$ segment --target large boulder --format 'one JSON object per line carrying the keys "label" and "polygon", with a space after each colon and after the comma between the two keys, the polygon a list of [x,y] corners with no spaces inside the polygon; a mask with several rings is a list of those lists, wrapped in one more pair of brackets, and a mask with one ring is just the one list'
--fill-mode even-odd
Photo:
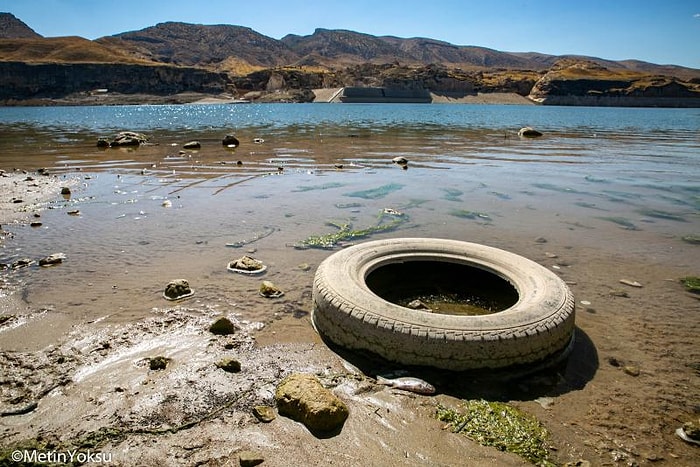
{"label": "large boulder", "polygon": [[326,433],[335,431],[342,427],[349,414],[346,404],[330,391],[322,386],[319,380],[313,375],[297,373],[286,377],[278,386],[275,393],[275,399],[279,413],[303,424],[313,433]]}

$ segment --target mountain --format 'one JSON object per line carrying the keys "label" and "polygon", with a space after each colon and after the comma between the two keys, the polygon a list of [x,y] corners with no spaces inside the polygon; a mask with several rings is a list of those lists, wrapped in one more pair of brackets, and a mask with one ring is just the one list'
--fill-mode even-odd
{"label": "mountain", "polygon": [[113,36],[98,39],[96,42],[112,48],[122,49],[141,58],[169,64],[192,66],[213,67],[233,57],[252,66],[270,67],[287,65],[296,61],[299,57],[281,42],[258,33],[247,27],[228,25],[214,25],[208,26],[175,22],[166,22],[139,31],[127,32]]}
{"label": "mountain", "polygon": [[[58,97],[108,89],[116,92],[164,95],[184,91],[209,92],[220,90],[240,96],[250,93],[261,99],[313,100],[312,88],[379,87],[409,91],[427,90],[453,99],[478,93],[515,93],[543,103],[562,103],[604,105],[680,105],[700,106],[700,70],[670,65],[658,65],[637,60],[615,61],[585,56],[555,56],[533,52],[505,52],[477,46],[462,46],[428,38],[401,38],[393,36],[377,36],[346,30],[316,29],[313,34],[305,36],[290,34],[279,40],[261,34],[247,27],[232,25],[204,25],[168,21],[144,29],[103,37],[94,41],[78,37],[43,38],[10,13],[0,13],[0,100],[7,102]],[[567,96],[582,96],[586,99],[571,99]]]}
{"label": "mountain", "polygon": [[37,33],[23,22],[10,13],[0,13],[0,39],[36,38],[41,38],[42,36]]}
{"label": "mountain", "polygon": [[72,37],[0,39],[0,61],[12,61],[28,63],[145,63],[156,64],[156,63],[137,56],[129,51],[105,45],[79,37]]}

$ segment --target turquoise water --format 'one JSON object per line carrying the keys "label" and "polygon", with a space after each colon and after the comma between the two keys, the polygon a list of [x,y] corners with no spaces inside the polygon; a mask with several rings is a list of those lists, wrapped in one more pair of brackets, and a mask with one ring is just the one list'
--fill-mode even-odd
{"label": "turquoise water", "polygon": [[[343,239],[338,246],[371,238],[430,236],[480,242],[528,255],[537,237],[547,239],[546,248],[591,248],[610,254],[672,264],[700,264],[699,248],[681,240],[686,235],[700,235],[700,110],[478,105],[286,104],[0,108],[0,169],[47,167],[59,176],[80,178],[70,200],[59,199],[41,214],[42,228],[10,226],[15,237],[4,240],[0,263],[64,252],[68,259],[56,268],[1,271],[6,287],[21,289],[30,305],[61,311],[80,320],[109,316],[118,320],[144,316],[153,308],[166,306],[160,294],[170,279],[187,277],[197,294],[188,304],[232,310],[250,319],[268,319],[270,313],[303,313],[307,309],[314,267],[333,250],[297,249],[309,236],[337,233],[343,224],[360,231],[375,227],[386,208],[405,215],[394,229],[373,229],[371,237]],[[289,292],[273,305],[256,294],[261,278],[242,277],[226,271],[226,263],[250,251],[269,266],[265,277]],[[133,149],[98,149],[96,139],[123,130],[145,132],[154,144]],[[529,125],[545,133],[538,139],[518,139],[517,130]],[[242,144],[233,150],[222,147],[221,138],[228,133],[236,135]],[[203,143],[199,151],[184,151],[181,146],[192,139]],[[409,160],[406,171],[391,161],[398,155]],[[65,215],[78,208],[80,216]],[[297,266],[308,262],[309,271]]]}

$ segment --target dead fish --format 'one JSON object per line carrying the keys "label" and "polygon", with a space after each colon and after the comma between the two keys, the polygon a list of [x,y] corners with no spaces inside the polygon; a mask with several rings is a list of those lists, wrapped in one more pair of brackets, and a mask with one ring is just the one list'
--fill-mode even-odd
{"label": "dead fish", "polygon": [[383,385],[402,390],[422,394],[434,394],[436,390],[435,387],[423,380],[413,377],[401,377],[390,379],[377,375],[376,379],[378,384]]}

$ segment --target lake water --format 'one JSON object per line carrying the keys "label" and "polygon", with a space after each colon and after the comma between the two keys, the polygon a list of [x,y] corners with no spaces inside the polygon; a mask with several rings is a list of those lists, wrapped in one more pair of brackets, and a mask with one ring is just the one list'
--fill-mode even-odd
{"label": "lake water", "polygon": [[[46,167],[61,176],[81,178],[69,200],[59,199],[41,214],[42,227],[9,226],[15,237],[4,240],[0,263],[63,252],[67,261],[56,267],[0,271],[7,290],[21,290],[27,303],[78,322],[105,318],[114,322],[147,316],[152,309],[174,306],[162,298],[163,287],[172,279],[188,278],[196,296],[182,304],[208,311],[236,313],[246,320],[265,321],[287,314],[303,317],[310,309],[310,291],[315,266],[333,250],[301,247],[309,237],[333,233],[342,228],[364,230],[380,226],[371,236],[345,241],[407,236],[442,237],[483,243],[531,256],[538,239],[547,248],[593,248],[618,255],[671,264],[700,264],[697,246],[682,240],[684,236],[700,234],[700,109],[652,109],[477,105],[285,104],[0,108],[0,169]],[[146,133],[153,145],[127,149],[98,149],[97,137],[110,137],[123,129]],[[269,267],[264,277],[250,277],[228,272],[226,263],[251,251]],[[263,298],[256,293],[263,278],[273,282],[288,293],[277,301]],[[545,133],[540,139],[521,139],[516,132],[527,125]],[[220,144],[225,134],[235,134],[242,144],[233,150]],[[202,149],[182,151],[183,143],[200,140]],[[406,171],[391,161],[398,155],[410,160]],[[79,209],[80,216],[66,214]]]}

